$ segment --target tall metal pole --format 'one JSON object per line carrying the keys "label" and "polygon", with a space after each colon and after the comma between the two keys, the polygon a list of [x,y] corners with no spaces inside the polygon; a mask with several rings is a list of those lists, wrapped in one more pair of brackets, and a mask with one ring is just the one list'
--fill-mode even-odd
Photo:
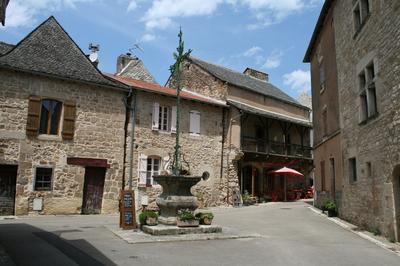
{"label": "tall metal pole", "polygon": [[179,175],[182,169],[181,168],[180,133],[180,103],[181,81],[181,76],[182,64],[183,60],[189,56],[191,52],[190,48],[185,54],[184,49],[184,43],[182,39],[183,34],[181,28],[178,35],[179,39],[179,43],[176,54],[174,52],[174,57],[176,60],[175,64],[170,67],[171,74],[176,77],[177,100],[176,101],[177,106],[176,117],[176,140],[174,156],[174,163],[172,169],[173,175]]}

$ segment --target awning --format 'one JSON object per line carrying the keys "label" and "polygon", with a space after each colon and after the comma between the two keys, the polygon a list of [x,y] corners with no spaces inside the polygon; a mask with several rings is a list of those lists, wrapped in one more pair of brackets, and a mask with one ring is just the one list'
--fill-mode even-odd
{"label": "awning", "polygon": [[259,108],[240,102],[232,100],[227,100],[227,104],[234,106],[239,109],[245,111],[243,112],[259,115],[270,118],[286,121],[292,123],[301,125],[307,127],[312,128],[312,124],[309,120],[303,119],[298,118],[282,114],[269,111]]}

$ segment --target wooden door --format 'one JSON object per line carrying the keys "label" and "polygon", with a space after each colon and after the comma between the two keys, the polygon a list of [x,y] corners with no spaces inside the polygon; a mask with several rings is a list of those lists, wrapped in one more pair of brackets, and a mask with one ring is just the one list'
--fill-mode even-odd
{"label": "wooden door", "polygon": [[85,176],[83,194],[82,214],[100,214],[101,212],[102,201],[104,185],[105,176],[106,168],[85,167]]}
{"label": "wooden door", "polygon": [[17,171],[17,166],[7,165],[0,165],[0,215],[14,215],[15,198]]}

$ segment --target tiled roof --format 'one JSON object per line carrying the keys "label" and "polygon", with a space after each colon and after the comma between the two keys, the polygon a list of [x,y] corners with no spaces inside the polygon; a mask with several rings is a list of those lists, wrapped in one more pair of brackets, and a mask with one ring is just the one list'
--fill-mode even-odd
{"label": "tiled roof", "polygon": [[295,124],[299,124],[308,127],[312,127],[312,123],[308,120],[299,118],[270,111],[259,108],[243,103],[237,101],[229,100],[228,99],[228,104],[234,106],[239,109],[244,111],[245,112],[249,113],[263,116],[276,119],[285,121],[290,122]]}
{"label": "tiled roof", "polygon": [[153,83],[157,83],[155,79],[144,65],[142,61],[141,60],[137,58],[133,58],[127,65],[118,75],[123,77],[127,77],[138,80],[142,80]]}
{"label": "tiled roof", "polygon": [[5,54],[0,56],[0,68],[6,68],[38,74],[71,80],[128,90],[128,87],[105,77],[90,61],[87,57],[56,20],[54,17],[50,17],[35,29],[9,51]]}
{"label": "tiled roof", "polygon": [[3,42],[0,41],[0,56],[6,53],[11,50],[14,46],[14,45]]}
{"label": "tiled roof", "polygon": [[254,78],[239,72],[234,71],[225,67],[210,63],[197,58],[191,56],[189,59],[191,61],[195,64],[199,66],[214,76],[221,80],[242,88],[259,93],[263,95],[283,101],[292,104],[296,105],[303,108],[308,108],[303,106],[294,99],[273,85],[271,83]]}
{"label": "tiled roof", "polygon": [[[131,78],[114,75],[113,74],[103,73],[106,75],[118,81],[123,83],[136,89],[154,93],[176,97],[176,90],[172,88],[162,86],[154,83],[150,83],[145,81],[133,79]],[[185,90],[182,90],[180,95],[183,99],[196,101],[209,104],[221,106],[227,106],[225,102],[221,101],[211,98],[206,97],[202,95]]]}

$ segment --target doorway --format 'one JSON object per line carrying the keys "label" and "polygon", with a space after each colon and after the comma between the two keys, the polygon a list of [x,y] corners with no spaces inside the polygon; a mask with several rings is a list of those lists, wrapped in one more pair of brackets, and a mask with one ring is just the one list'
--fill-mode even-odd
{"label": "doorway", "polygon": [[82,214],[101,214],[102,201],[106,168],[90,167],[85,167],[85,173],[83,193]]}
{"label": "doorway", "polygon": [[395,217],[395,223],[398,227],[394,230],[397,231],[397,235],[395,236],[396,240],[396,241],[400,241],[400,165],[398,165],[394,168],[392,176],[393,192],[394,201]]}
{"label": "doorway", "polygon": [[0,165],[0,216],[5,215],[14,215],[15,203],[16,182],[17,174],[17,166],[13,165]]}

